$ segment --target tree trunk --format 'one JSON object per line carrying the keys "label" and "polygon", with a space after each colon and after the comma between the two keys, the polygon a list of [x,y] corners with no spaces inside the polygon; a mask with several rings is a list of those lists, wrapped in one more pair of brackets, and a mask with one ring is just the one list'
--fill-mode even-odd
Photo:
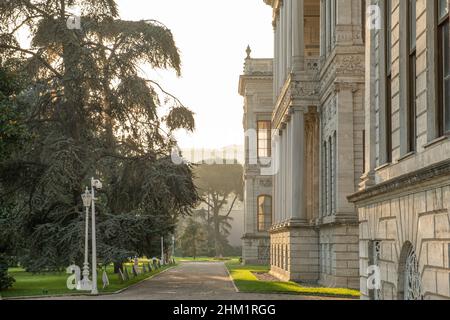
{"label": "tree trunk", "polygon": [[114,272],[115,274],[119,274],[119,270],[121,270],[123,273],[123,266],[122,262],[114,262]]}
{"label": "tree trunk", "polygon": [[220,257],[221,253],[220,238],[220,232],[219,213],[217,209],[217,212],[214,212],[214,230],[215,254],[216,258]]}

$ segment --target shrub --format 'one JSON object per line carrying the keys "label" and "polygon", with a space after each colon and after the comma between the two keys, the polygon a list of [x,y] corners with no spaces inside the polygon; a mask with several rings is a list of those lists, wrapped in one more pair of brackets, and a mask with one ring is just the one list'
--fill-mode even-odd
{"label": "shrub", "polygon": [[7,289],[11,287],[15,281],[14,278],[8,275],[8,262],[6,258],[3,254],[0,253],[0,291],[3,290]]}

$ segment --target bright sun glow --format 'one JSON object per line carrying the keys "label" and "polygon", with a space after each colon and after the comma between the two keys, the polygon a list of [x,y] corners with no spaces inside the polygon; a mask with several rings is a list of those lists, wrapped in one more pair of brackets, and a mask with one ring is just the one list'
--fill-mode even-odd
{"label": "bright sun glow", "polygon": [[182,65],[182,77],[178,78],[172,73],[161,71],[156,72],[146,71],[149,76],[160,83],[169,91],[181,99],[184,104],[195,112],[197,130],[192,134],[188,134],[184,131],[176,133],[181,148],[211,148],[218,149],[226,146],[243,144],[243,130],[242,126],[243,102],[237,91],[239,76],[242,72],[246,48],[249,43],[252,49],[252,57],[273,57],[273,31],[271,23],[272,9],[261,0],[195,0],[191,1],[181,0],[118,0],[121,18],[130,20],[155,19],[163,23],[171,29],[178,47],[181,51]]}

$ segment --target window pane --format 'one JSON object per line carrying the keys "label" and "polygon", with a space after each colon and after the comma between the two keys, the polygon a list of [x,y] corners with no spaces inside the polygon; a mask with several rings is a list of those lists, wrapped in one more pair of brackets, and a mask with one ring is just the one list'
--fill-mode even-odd
{"label": "window pane", "polygon": [[444,98],[444,104],[445,124],[444,122],[445,131],[446,133],[450,133],[450,78],[447,78],[445,81],[445,86],[444,91],[445,89]]}
{"label": "window pane", "polygon": [[416,141],[416,55],[414,54],[410,56],[409,75],[409,93],[408,126],[408,152],[415,151]]}
{"label": "window pane", "polygon": [[439,13],[439,19],[441,19],[445,17],[448,12],[448,0],[439,0],[439,9],[438,7]]}
{"label": "window pane", "polygon": [[386,58],[387,70],[387,74],[391,74],[391,50],[392,44],[391,40],[392,38],[391,34],[392,18],[392,13],[391,0],[386,0],[386,10],[385,15],[386,15],[385,19],[386,23]]}
{"label": "window pane", "polygon": [[444,130],[446,133],[450,132],[450,43],[449,24],[448,20],[442,27],[442,57],[441,57],[443,64],[442,68],[443,80],[443,90],[442,95],[443,93],[442,99],[444,115]]}
{"label": "window pane", "polygon": [[272,223],[271,221],[272,215],[272,200],[270,196],[262,196],[258,197],[258,230],[261,231],[268,231]]}
{"label": "window pane", "polygon": [[258,121],[257,125],[258,129],[258,157],[270,157],[271,155],[271,122],[269,121]]}
{"label": "window pane", "polygon": [[442,38],[443,36],[442,42],[443,46],[442,51],[443,57],[443,73],[444,77],[449,76],[450,74],[450,47],[449,40],[450,42],[449,31],[449,22],[447,21],[442,27]]}
{"label": "window pane", "polygon": [[410,49],[413,50],[416,46],[416,0],[410,0],[409,3],[409,13],[410,33]]}

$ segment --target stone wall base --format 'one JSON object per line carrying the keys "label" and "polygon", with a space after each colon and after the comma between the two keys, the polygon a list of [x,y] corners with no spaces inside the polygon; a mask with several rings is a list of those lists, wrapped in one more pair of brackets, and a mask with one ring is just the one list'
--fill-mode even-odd
{"label": "stone wall base", "polygon": [[349,288],[359,290],[360,283],[359,274],[359,242],[358,238],[359,232],[358,224],[354,224],[335,224],[327,226],[322,226],[320,230],[320,277],[319,284],[328,287]]}
{"label": "stone wall base", "polygon": [[319,247],[318,243],[319,235],[316,229],[312,227],[302,227],[296,226],[294,227],[289,227],[279,231],[275,231],[271,233],[271,268],[270,273],[274,276],[284,281],[293,281],[307,283],[316,283],[319,279]]}
{"label": "stone wall base", "polygon": [[302,226],[292,226],[272,231],[270,236],[271,244],[271,274],[283,281],[293,281],[301,283],[310,283],[319,284],[328,287],[333,287],[359,289],[359,254],[358,237],[359,229],[357,223],[349,224],[342,224],[336,223],[318,227]]}
{"label": "stone wall base", "polygon": [[252,238],[251,236],[246,236],[243,240],[243,255],[242,253],[243,264],[250,265],[269,265],[270,260],[269,237],[256,237]]}
{"label": "stone wall base", "polygon": [[[419,268],[419,272],[415,274],[419,280],[418,283],[424,300],[450,299],[450,186],[448,177],[444,176],[426,183],[415,185],[415,190],[399,194],[400,188],[396,194],[390,193],[359,205],[360,235],[360,288],[363,299],[377,299],[388,300],[405,299],[404,291],[405,271],[407,252],[412,248],[415,253]],[[381,284],[377,298],[367,286],[369,274],[368,267],[374,264],[380,268]],[[374,241],[378,243],[378,254],[372,249]],[[447,179],[443,185],[441,179]]]}

